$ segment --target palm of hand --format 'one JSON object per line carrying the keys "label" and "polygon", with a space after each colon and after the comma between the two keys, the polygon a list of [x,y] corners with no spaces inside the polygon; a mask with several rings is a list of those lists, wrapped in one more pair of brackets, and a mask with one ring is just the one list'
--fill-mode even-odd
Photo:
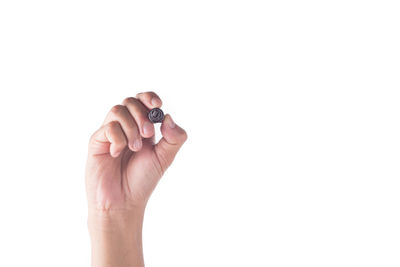
{"label": "palm of hand", "polygon": [[87,185],[92,189],[91,199],[98,209],[105,210],[114,209],[123,210],[145,205],[152,192],[156,186],[163,173],[163,169],[154,148],[154,138],[145,139],[143,143],[143,147],[140,151],[136,152],[131,151],[126,147],[119,157],[115,158],[108,154],[99,155],[88,161],[88,168],[95,177],[87,179],[93,183]]}

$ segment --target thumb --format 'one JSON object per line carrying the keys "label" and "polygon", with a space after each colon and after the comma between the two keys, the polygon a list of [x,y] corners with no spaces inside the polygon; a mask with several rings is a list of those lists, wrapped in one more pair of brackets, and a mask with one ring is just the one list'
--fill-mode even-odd
{"label": "thumb", "polygon": [[165,117],[161,126],[161,132],[163,137],[160,140],[155,146],[155,152],[160,162],[163,172],[170,166],[173,161],[175,156],[181,147],[187,139],[187,134],[185,130],[180,127],[173,121],[171,116],[168,113]]}

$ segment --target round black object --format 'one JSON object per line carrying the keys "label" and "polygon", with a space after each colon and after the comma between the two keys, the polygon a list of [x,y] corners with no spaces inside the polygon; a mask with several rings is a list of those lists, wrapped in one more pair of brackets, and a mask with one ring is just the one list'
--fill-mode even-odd
{"label": "round black object", "polygon": [[158,108],[153,108],[153,109],[149,111],[148,116],[149,120],[153,123],[157,123],[162,122],[164,118],[164,114],[162,110]]}

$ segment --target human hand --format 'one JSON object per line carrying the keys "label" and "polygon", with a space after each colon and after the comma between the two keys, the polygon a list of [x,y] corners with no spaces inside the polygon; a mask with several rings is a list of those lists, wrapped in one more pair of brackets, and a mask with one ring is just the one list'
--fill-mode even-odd
{"label": "human hand", "polygon": [[[111,253],[111,242],[116,246],[123,246],[122,250],[129,251],[131,255],[138,253],[135,257],[140,257],[141,251],[132,252],[133,246],[141,250],[141,228],[145,206],[152,192],[163,174],[172,162],[176,154],[187,138],[187,134],[182,128],[175,124],[170,115],[166,115],[161,125],[162,138],[156,145],[154,136],[155,130],[147,115],[149,110],[156,107],[161,107],[162,101],[154,92],[138,93],[136,98],[130,97],[125,99],[122,104],[114,106],[108,114],[102,126],[90,138],[86,171],[86,184],[89,212],[88,224],[92,240],[92,266],[109,266],[95,255]],[[109,255],[106,260],[102,255],[105,261],[113,262],[114,255]],[[140,262],[133,266],[141,266]],[[97,248],[97,244],[104,244]],[[125,261],[131,261],[127,257]],[[108,233],[113,233],[111,237]],[[123,266],[121,262],[118,266]]]}

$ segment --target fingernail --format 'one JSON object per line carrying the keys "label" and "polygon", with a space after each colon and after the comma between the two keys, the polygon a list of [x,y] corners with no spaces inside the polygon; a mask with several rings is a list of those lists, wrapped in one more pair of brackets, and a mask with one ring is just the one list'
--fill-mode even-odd
{"label": "fingernail", "polygon": [[138,139],[134,141],[133,145],[133,149],[136,150],[140,150],[140,149],[142,145],[142,141],[139,139]]}
{"label": "fingernail", "polygon": [[159,99],[155,97],[153,97],[151,101],[152,106],[155,107],[159,106],[161,104]]}
{"label": "fingernail", "polygon": [[143,125],[143,131],[144,135],[149,136],[153,134],[153,125],[149,122],[145,121]]}
{"label": "fingernail", "polygon": [[176,125],[171,116],[169,115],[168,117],[170,118],[167,120],[167,124],[169,128],[175,128]]}

